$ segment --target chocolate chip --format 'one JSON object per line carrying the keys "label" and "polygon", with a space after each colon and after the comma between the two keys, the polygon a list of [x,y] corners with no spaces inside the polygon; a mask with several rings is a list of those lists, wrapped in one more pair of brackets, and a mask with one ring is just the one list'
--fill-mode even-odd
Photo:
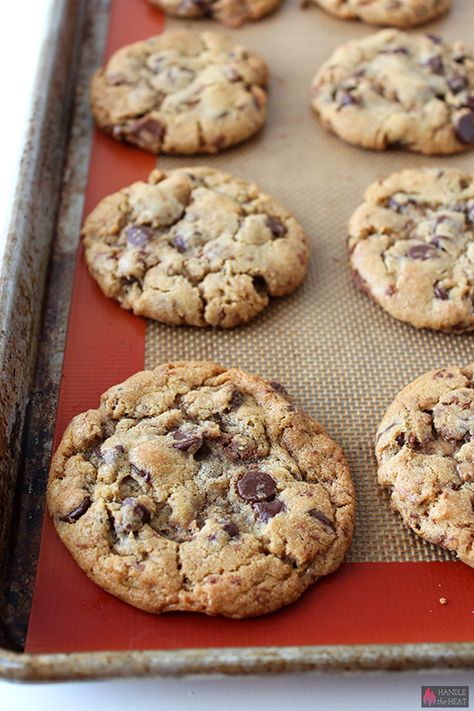
{"label": "chocolate chip", "polygon": [[468,107],[470,110],[474,112],[474,96],[470,96],[463,102],[462,106],[464,107]]}
{"label": "chocolate chip", "polygon": [[469,84],[469,81],[466,75],[455,74],[447,78],[447,83],[449,87],[453,94],[457,94],[466,89]]}
{"label": "chocolate chip", "polygon": [[360,104],[360,99],[352,93],[348,91],[343,91],[340,95],[338,99],[338,105],[337,109],[338,111],[345,107],[350,105],[357,106]]}
{"label": "chocolate chip", "polygon": [[127,498],[122,501],[122,506],[118,517],[117,518],[117,530],[127,534],[129,533],[138,531],[142,526],[151,520],[151,515],[149,510],[142,504],[131,498]]}
{"label": "chocolate chip", "polygon": [[463,115],[458,121],[455,128],[455,131],[458,138],[462,143],[470,145],[474,144],[474,112],[470,112]]}
{"label": "chocolate chip", "polygon": [[434,258],[438,258],[438,253],[435,247],[428,244],[422,245],[416,245],[412,247],[407,251],[405,256],[411,259],[425,261]]}
{"label": "chocolate chip", "polygon": [[150,473],[145,470],[141,469],[137,467],[133,464],[131,464],[131,468],[132,472],[144,479],[145,482],[148,483],[152,480],[151,479]]}
{"label": "chocolate chip", "polygon": [[277,238],[284,236],[287,232],[287,228],[280,219],[274,216],[269,215],[266,219],[266,225],[270,230],[273,236]]}
{"label": "chocolate chip", "polygon": [[146,117],[133,124],[129,131],[132,136],[142,136],[147,135],[156,142],[160,143],[164,133],[163,126],[155,119]]}
{"label": "chocolate chip", "polygon": [[258,450],[258,446],[255,440],[251,440],[244,443],[240,442],[237,438],[230,438],[223,448],[223,453],[230,461],[235,462],[243,460],[254,458]]}
{"label": "chocolate chip", "polygon": [[438,44],[442,44],[442,40],[441,37],[435,34],[430,33],[426,33],[425,36],[430,39],[433,43]]}
{"label": "chocolate chip", "polygon": [[443,74],[444,68],[443,62],[440,56],[435,55],[429,58],[424,64],[426,66],[435,74]]}
{"label": "chocolate chip", "polygon": [[257,502],[267,500],[271,498],[275,495],[277,490],[276,483],[270,475],[257,469],[254,469],[247,472],[237,483],[237,490],[239,495],[244,501],[253,502]]}
{"label": "chocolate chip", "polygon": [[225,523],[223,526],[223,530],[228,534],[230,538],[234,538],[239,536],[240,532],[238,526],[233,522],[232,521]]}
{"label": "chocolate chip", "polygon": [[74,509],[64,516],[60,517],[59,520],[65,522],[69,523],[73,523],[83,516],[90,507],[92,502],[89,496],[85,496],[82,501],[77,508]]}
{"label": "chocolate chip", "polygon": [[395,47],[397,48],[393,48],[385,50],[381,53],[390,54],[394,54],[409,55],[409,50],[403,47]]}
{"label": "chocolate chip", "polygon": [[125,449],[124,449],[123,445],[119,444],[114,446],[114,450],[119,454],[120,454],[124,453]]}
{"label": "chocolate chip", "polygon": [[229,402],[229,408],[232,410],[238,409],[242,404],[244,400],[244,395],[239,390],[235,389],[232,392]]}
{"label": "chocolate chip", "polygon": [[407,446],[415,451],[420,451],[422,447],[422,445],[418,438],[413,434],[409,434],[407,442]]}
{"label": "chocolate chip", "polygon": [[433,289],[436,298],[442,300],[448,300],[449,298],[449,291],[443,288],[439,285],[439,282],[435,282]]}
{"label": "chocolate chip", "polygon": [[[416,201],[410,197],[402,202],[396,198],[392,197],[387,201],[386,207],[395,211],[398,213],[404,214],[410,207],[416,206]],[[393,143],[392,146],[396,146]]]}
{"label": "chocolate chip", "polygon": [[273,501],[267,502],[262,502],[253,504],[253,508],[256,513],[259,520],[265,522],[272,518],[285,509],[284,503],[277,499]]}
{"label": "chocolate chip", "polygon": [[100,460],[103,458],[100,446],[97,446],[93,448],[92,453],[96,458]]}
{"label": "chocolate chip", "polygon": [[181,253],[187,252],[187,248],[186,243],[182,235],[178,234],[177,233],[173,240],[173,246]]}
{"label": "chocolate chip", "polygon": [[285,388],[282,384],[277,381],[272,381],[269,383],[273,390],[282,394],[288,396],[288,394]]}
{"label": "chocolate chip", "polygon": [[333,523],[324,513],[319,510],[315,509],[311,509],[308,513],[310,516],[318,520],[322,523],[330,528],[331,528],[335,533],[336,529]]}
{"label": "chocolate chip", "polygon": [[395,439],[396,443],[401,447],[403,447],[405,443],[405,437],[404,433],[400,433]]}
{"label": "chocolate chip", "polygon": [[147,244],[154,235],[154,231],[149,227],[141,225],[131,225],[126,231],[127,239],[127,243],[131,245],[141,247]]}
{"label": "chocolate chip", "polygon": [[180,451],[188,452],[192,449],[196,450],[200,448],[203,442],[203,438],[202,435],[192,431],[185,431],[181,429],[177,429],[173,434],[174,443],[173,446]]}

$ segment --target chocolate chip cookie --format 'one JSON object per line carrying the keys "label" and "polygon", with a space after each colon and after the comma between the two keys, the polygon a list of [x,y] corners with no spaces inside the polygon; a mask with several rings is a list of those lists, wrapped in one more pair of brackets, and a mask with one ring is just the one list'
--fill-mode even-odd
{"label": "chocolate chip cookie", "polygon": [[391,490],[392,505],[401,515],[405,524],[421,537],[456,553],[463,562],[474,567],[474,363],[465,368],[452,367],[437,369],[423,375],[407,386],[398,394],[382,421],[377,434],[376,450],[379,482]]}
{"label": "chocolate chip cookie", "polygon": [[123,47],[113,55],[105,67],[96,71],[91,83],[91,98],[93,115],[98,126],[119,141],[126,141],[154,153],[182,154],[215,153],[252,136],[264,125],[266,117],[266,101],[267,67],[263,59],[225,35],[213,32],[171,31]]}
{"label": "chocolate chip cookie", "polygon": [[152,4],[157,6],[170,15],[185,18],[212,18],[227,26],[235,28],[240,27],[250,21],[257,21],[274,10],[280,4],[280,0],[149,0]]}
{"label": "chocolate chip cookie", "polygon": [[70,423],[53,459],[47,495],[49,509],[60,537],[83,570],[101,587],[131,604],[153,613],[178,610],[243,617],[266,614],[296,600],[310,584],[339,567],[350,544],[354,517],[354,494],[347,463],[341,450],[312,418],[295,409],[281,384],[207,362],[177,362],[136,374],[103,394],[99,408],[78,415]]}
{"label": "chocolate chip cookie", "polygon": [[86,220],[83,230],[86,263],[105,295],[117,300],[123,308],[168,324],[202,326],[208,325],[229,328],[247,322],[267,306],[271,297],[289,295],[302,281],[306,273],[309,249],[307,238],[302,228],[287,210],[271,197],[260,192],[256,186],[209,168],[193,167],[164,172],[152,171],[148,183],[138,182],[104,199]]}
{"label": "chocolate chip cookie", "polygon": [[412,169],[396,173],[370,186],[365,195],[365,201],[356,211],[349,222],[349,240],[350,262],[356,286],[384,308],[389,314],[418,328],[429,328],[453,332],[474,330],[474,175],[464,173],[458,170],[446,169]]}
{"label": "chocolate chip cookie", "polygon": [[436,35],[416,35],[397,30],[383,30],[375,34],[340,46],[321,67],[313,81],[312,94],[312,105],[325,127],[349,143],[376,150],[398,147],[427,154],[452,154],[472,149],[474,145],[474,56],[461,43],[447,44]]}
{"label": "chocolate chip cookie", "polygon": [[452,0],[313,0],[318,5],[330,13],[338,17],[351,20],[358,19],[369,24],[384,25],[405,28],[419,25],[435,19],[448,11],[451,5]]}

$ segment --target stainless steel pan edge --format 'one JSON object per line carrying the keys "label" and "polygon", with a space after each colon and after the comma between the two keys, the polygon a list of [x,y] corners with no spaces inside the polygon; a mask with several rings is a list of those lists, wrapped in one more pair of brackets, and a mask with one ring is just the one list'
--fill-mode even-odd
{"label": "stainless steel pan edge", "polygon": [[132,651],[42,655],[0,654],[0,674],[14,680],[37,681],[57,681],[122,677],[137,677],[160,676],[164,677],[215,674],[223,675],[304,672],[349,672],[466,669],[474,668],[474,650],[471,644],[419,644],[415,645],[346,645],[299,647],[260,647],[179,650],[173,651]]}
{"label": "stainless steel pan edge", "polygon": [[32,396],[39,346],[52,335],[41,327],[47,280],[50,268],[50,255],[60,203],[64,164],[70,128],[75,84],[84,18],[85,3],[81,0],[55,0],[52,4],[48,30],[38,65],[30,119],[12,208],[3,261],[0,267],[0,643],[14,648],[7,619],[12,608],[22,608],[23,600],[12,597],[9,575],[12,569],[12,557],[21,523],[17,502],[19,493],[23,493],[22,471],[27,439],[25,423]]}

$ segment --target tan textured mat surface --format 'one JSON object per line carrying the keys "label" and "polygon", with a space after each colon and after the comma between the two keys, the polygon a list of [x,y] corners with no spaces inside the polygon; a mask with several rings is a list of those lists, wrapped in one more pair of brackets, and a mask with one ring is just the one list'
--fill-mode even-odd
{"label": "tan textured mat surface", "polygon": [[[345,448],[356,488],[358,507],[355,538],[348,559],[354,561],[405,561],[446,560],[451,557],[443,550],[426,543],[402,527],[400,517],[390,510],[388,496],[378,488],[373,450],[374,433],[387,406],[402,386],[428,369],[453,363],[462,365],[474,360],[474,337],[419,332],[392,319],[352,286],[347,265],[346,246],[346,226],[349,216],[361,200],[365,188],[376,179],[405,167],[446,165],[474,171],[474,152],[450,158],[422,157],[406,152],[372,153],[347,145],[323,130],[309,108],[309,86],[318,67],[339,43],[374,32],[369,26],[335,19],[315,7],[303,11],[288,0],[277,14],[260,23],[229,33],[246,45],[261,52],[270,64],[271,78],[268,126],[258,137],[217,157],[196,159],[162,158],[159,166],[166,169],[194,163],[206,164],[258,183],[262,189],[282,201],[303,224],[310,238],[312,251],[309,273],[303,287],[290,297],[276,301],[250,325],[227,332],[148,324],[146,346],[146,367],[173,359],[210,358],[229,366],[235,365],[283,383],[298,405],[323,422],[330,434]],[[421,30],[440,33],[448,40],[460,39],[474,46],[471,29],[474,25],[474,3],[470,0],[455,0],[453,13]],[[167,20],[166,27],[219,28],[215,23]]]}

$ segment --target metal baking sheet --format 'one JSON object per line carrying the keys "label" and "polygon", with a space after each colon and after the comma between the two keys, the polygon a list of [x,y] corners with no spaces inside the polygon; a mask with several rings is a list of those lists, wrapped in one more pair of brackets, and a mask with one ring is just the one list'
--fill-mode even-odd
{"label": "metal baking sheet", "polygon": [[[258,137],[219,156],[194,161],[163,157],[158,164],[167,169],[190,162],[207,163],[257,183],[288,206],[308,230],[313,248],[310,272],[303,288],[289,298],[275,303],[250,325],[230,332],[165,327],[135,318],[104,298],[87,274],[77,244],[82,211],[88,212],[101,197],[149,173],[155,158],[96,133],[93,138],[87,102],[87,80],[106,46],[107,55],[121,45],[160,31],[164,19],[143,0],[137,0],[131,17],[129,0],[62,3],[57,18],[57,45],[51,45],[48,58],[65,56],[59,41],[68,42],[70,61],[63,66],[64,83],[58,87],[51,81],[53,98],[46,108],[52,111],[60,100],[63,113],[53,121],[45,108],[44,124],[38,118],[32,145],[52,162],[50,184],[31,169],[24,176],[22,197],[40,210],[47,200],[51,207],[37,252],[43,275],[25,295],[18,278],[27,255],[17,258],[18,267],[5,284],[31,313],[27,340],[21,338],[12,308],[5,316],[12,356],[23,346],[22,368],[4,373],[12,398],[2,403],[11,443],[17,442],[26,408],[27,412],[21,451],[7,449],[11,472],[1,503],[5,508],[2,548],[6,555],[2,585],[3,650],[0,654],[0,674],[14,678],[39,679],[220,672],[230,673],[303,670],[455,668],[473,667],[472,571],[402,528],[376,484],[372,448],[373,433],[384,409],[399,387],[423,370],[451,360],[461,364],[472,360],[472,338],[417,332],[390,319],[351,288],[346,265],[345,224],[369,182],[396,169],[435,161],[400,152],[377,154],[360,151],[325,134],[308,109],[309,83],[320,62],[342,41],[373,31],[363,24],[339,22],[313,7],[304,12],[288,2],[271,18],[234,32],[235,38],[265,54],[272,72],[268,126]],[[152,618],[99,591],[74,565],[45,518],[36,590],[31,617],[30,606],[35,578],[44,493],[56,415],[56,439],[72,415],[96,404],[101,391],[144,366],[184,357],[203,357],[238,365],[284,383],[300,405],[323,421],[348,454],[358,494],[358,522],[349,560],[337,574],[318,584],[293,607],[259,620],[237,622],[200,616],[169,615]],[[429,29],[467,40],[474,13],[468,0],[459,0],[452,14]],[[166,20],[165,27],[217,28],[209,22],[184,23]],[[53,151],[37,131],[42,125],[55,127]],[[17,216],[15,232],[25,248],[32,236]],[[468,155],[438,160],[470,169],[472,158]],[[50,242],[54,238],[47,291],[43,292]],[[67,100],[77,84],[75,109],[70,114]],[[451,604],[439,607],[440,588]],[[38,359],[31,344],[39,344]],[[60,374],[63,378],[57,408]],[[66,323],[68,334],[63,362]]]}

